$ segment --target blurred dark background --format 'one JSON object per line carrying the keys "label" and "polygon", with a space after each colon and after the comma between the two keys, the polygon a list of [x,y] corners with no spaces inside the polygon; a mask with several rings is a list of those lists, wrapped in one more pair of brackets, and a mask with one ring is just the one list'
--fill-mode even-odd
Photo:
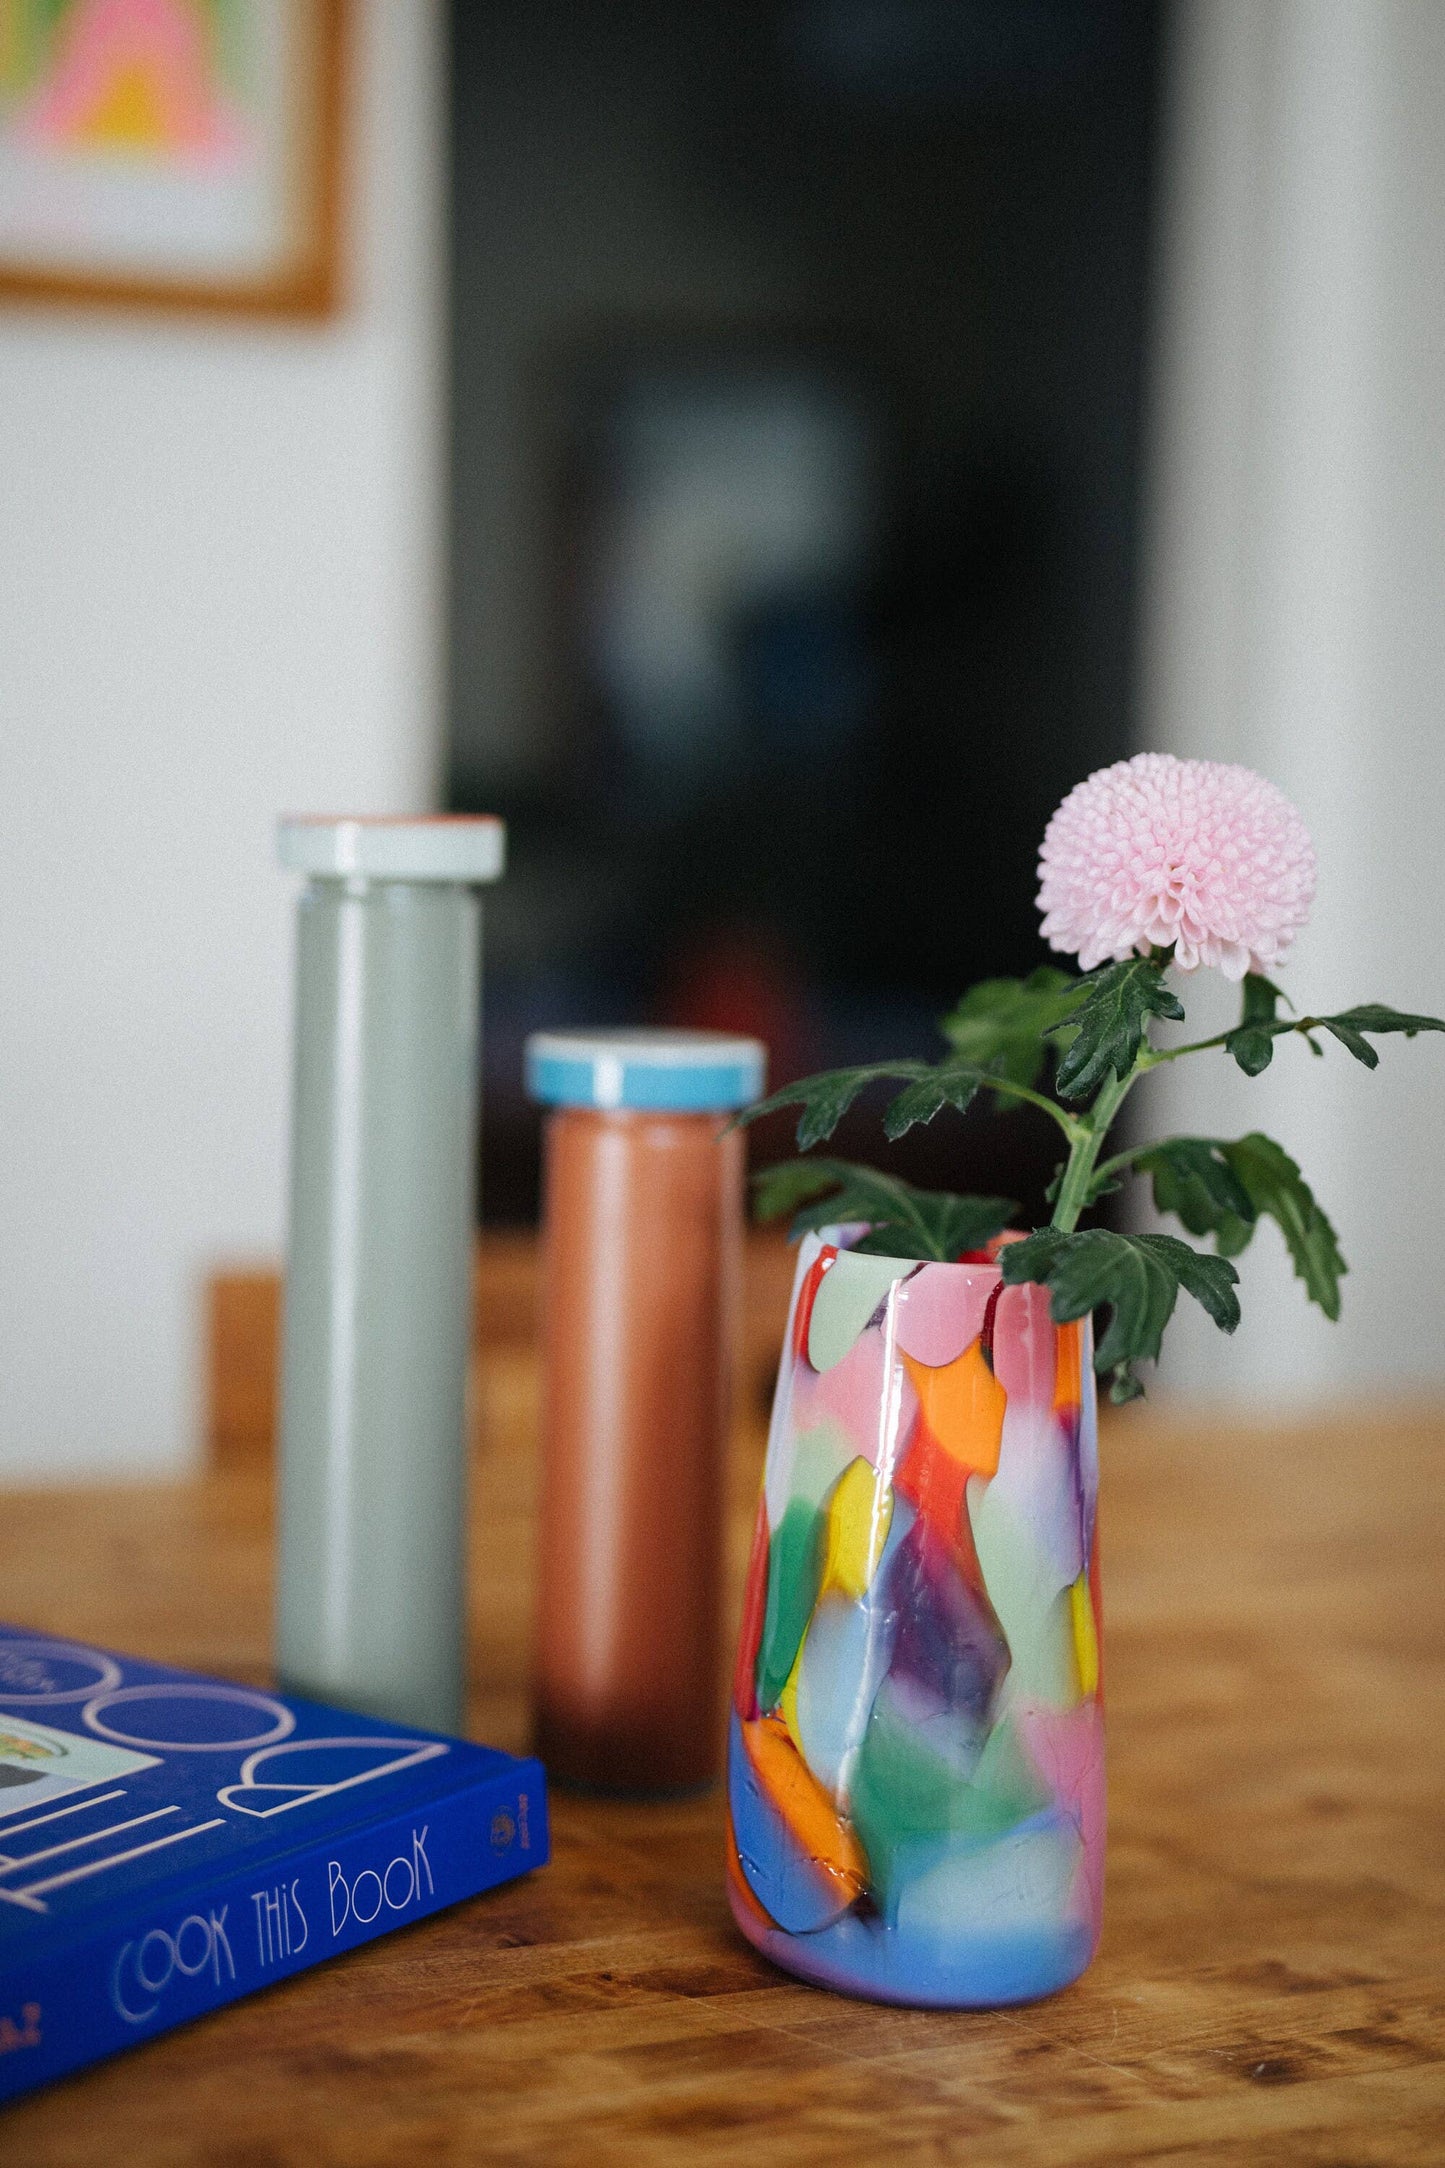
{"label": "blurred dark background", "polygon": [[[542,0],[455,0],[452,10],[450,805],[507,817],[512,863],[488,905],[484,1209],[492,1222],[530,1218],[537,1202],[537,1120],[521,1096],[521,1041],[539,1024],[656,1021],[752,1031],[769,1042],[775,1084],[816,1067],[938,1050],[935,1019],[971,980],[1041,961],[1033,901],[1036,849],[1051,807],[1082,773],[1134,749],[1130,708],[1141,399],[1159,47],[1158,11],[1145,0],[629,0],[586,9]],[[976,1111],[915,1134],[887,1163],[917,1178],[1006,1192],[1036,1210],[1055,1155],[1049,1123]],[[881,1156],[877,1123],[864,1113],[837,1140],[854,1156]],[[789,1148],[786,1121],[755,1134],[763,1159]]]}

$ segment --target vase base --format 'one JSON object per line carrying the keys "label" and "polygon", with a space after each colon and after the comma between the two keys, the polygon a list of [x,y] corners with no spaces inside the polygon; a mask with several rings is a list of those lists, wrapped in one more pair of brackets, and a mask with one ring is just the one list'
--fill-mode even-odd
{"label": "vase base", "polygon": [[976,1938],[966,1947],[941,1941],[931,1946],[913,1938],[906,1951],[899,1950],[897,1932],[851,1913],[814,1933],[793,1936],[750,1915],[731,1884],[729,1897],[736,1923],[753,1947],[779,1967],[811,1983],[855,1998],[908,2007],[947,2009],[986,2009],[1036,2001],[1060,1991],[1082,1976],[1093,1956],[1098,1940],[1092,1926],[1075,1921],[1006,1938]]}

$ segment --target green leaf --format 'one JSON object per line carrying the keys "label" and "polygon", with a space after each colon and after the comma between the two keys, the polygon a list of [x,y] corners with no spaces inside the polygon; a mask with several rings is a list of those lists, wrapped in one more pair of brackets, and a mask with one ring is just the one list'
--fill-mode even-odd
{"label": "green leaf", "polygon": [[[1340,1315],[1340,1279],[1347,1269],[1332,1226],[1303,1179],[1299,1169],[1278,1144],[1260,1133],[1251,1133],[1236,1142],[1219,1147],[1248,1194],[1256,1217],[1267,1213],[1280,1226],[1296,1270],[1309,1296],[1333,1321]],[[1219,1248],[1227,1248],[1223,1232]]]}
{"label": "green leaf", "polygon": [[1154,1200],[1159,1210],[1173,1212],[1193,1235],[1215,1234],[1220,1256],[1239,1255],[1250,1242],[1260,1216],[1270,1216],[1279,1224],[1307,1294],[1333,1319],[1340,1315],[1339,1281],[1346,1269],[1332,1227],[1293,1162],[1274,1141],[1256,1132],[1234,1142],[1196,1138],[1171,1138],[1139,1155],[1134,1163],[1138,1171],[1152,1176]]}
{"label": "green leaf", "polygon": [[1250,972],[1246,975],[1242,984],[1241,1022],[1246,1026],[1273,1022],[1277,1015],[1279,1003],[1288,999],[1281,990],[1262,974]]}
{"label": "green leaf", "polygon": [[1380,1034],[1401,1033],[1411,1038],[1421,1031],[1445,1031],[1445,1020],[1431,1016],[1398,1011],[1385,1004],[1370,1003],[1358,1005],[1321,1022],[1348,1025],[1360,1031]]}
{"label": "green leaf", "polygon": [[840,1222],[865,1221],[870,1231],[854,1246],[865,1253],[951,1262],[963,1252],[979,1248],[1008,1225],[1017,1208],[1012,1200],[921,1190],[876,1169],[825,1157],[781,1163],[754,1177],[755,1215],[766,1220],[793,1210],[792,1240],[807,1231]]}
{"label": "green leaf", "polygon": [[1088,981],[1045,964],[1025,978],[1000,978],[983,981],[970,988],[940,1027],[959,1058],[979,1069],[1031,1087],[1037,1083],[1048,1053],[1048,1035],[1062,1026],[1087,991]]}
{"label": "green leaf", "polygon": [[1017,1215],[1019,1205],[1011,1199],[937,1192],[914,1192],[926,1200],[923,1212],[926,1232],[915,1235],[912,1224],[899,1218],[873,1222],[868,1233],[853,1246],[861,1252],[891,1256],[924,1257],[951,1263],[969,1252],[982,1250],[993,1237],[1003,1231]]}
{"label": "green leaf", "polygon": [[1133,1369],[1137,1362],[1156,1359],[1181,1286],[1197,1299],[1223,1331],[1232,1332],[1238,1324],[1237,1274],[1228,1260],[1196,1251],[1175,1237],[1153,1234],[1122,1234],[1098,1228],[1070,1233],[1049,1227],[1001,1250],[1002,1278],[1011,1285],[1034,1280],[1051,1288],[1051,1315],[1058,1324],[1087,1315],[1104,1302],[1111,1306],[1110,1323],[1095,1352],[1095,1369],[1112,1375],[1111,1398],[1119,1403],[1136,1397],[1143,1389]]}
{"label": "green leaf", "polygon": [[980,1073],[975,1066],[945,1062],[910,1084],[889,1104],[884,1121],[885,1135],[894,1142],[916,1123],[928,1123],[947,1104],[965,1112],[979,1089]]}
{"label": "green leaf", "polygon": [[[1269,1066],[1273,1056],[1273,1034],[1267,1030],[1251,1027],[1237,1027],[1226,1036],[1225,1045],[1243,1071],[1250,1076],[1258,1075]],[[1314,1052],[1321,1051],[1315,1045]]]}
{"label": "green leaf", "polygon": [[[1323,1028],[1327,1030],[1358,1060],[1369,1069],[1378,1068],[1379,1055],[1359,1030],[1344,1021],[1342,1017],[1321,1019]],[[1322,1052],[1315,1041],[1311,1040],[1312,1050]]]}
{"label": "green leaf", "polygon": [[1219,1234],[1222,1254],[1234,1255],[1247,1244],[1256,1215],[1254,1203],[1227,1156],[1228,1148],[1213,1139],[1182,1137],[1165,1140],[1135,1158],[1136,1171],[1152,1177],[1154,1202],[1160,1212],[1173,1212],[1194,1235]]}
{"label": "green leaf", "polygon": [[1261,974],[1249,973],[1243,980],[1241,1022],[1226,1036],[1225,1047],[1246,1074],[1257,1075],[1267,1068],[1273,1056],[1273,1037],[1277,1030],[1293,1028],[1288,1023],[1276,1024],[1277,1008],[1282,996],[1280,990]]}
{"label": "green leaf", "polygon": [[884,1079],[918,1079],[932,1076],[933,1066],[916,1060],[860,1066],[819,1073],[787,1086],[734,1116],[734,1126],[743,1126],[784,1107],[799,1105],[803,1111],[797,1126],[797,1142],[802,1151],[828,1138],[859,1094],[871,1084]]}
{"label": "green leaf", "polygon": [[845,1163],[819,1156],[778,1162],[759,1171],[751,1177],[754,1216],[761,1221],[769,1221],[795,1211],[803,1204],[835,1188],[849,1170]]}
{"label": "green leaf", "polygon": [[883,1063],[825,1072],[798,1081],[735,1115],[733,1126],[741,1126],[786,1106],[799,1105],[804,1109],[796,1130],[798,1146],[805,1151],[832,1135],[840,1120],[861,1092],[876,1081],[908,1079],[905,1089],[890,1102],[884,1121],[885,1134],[894,1141],[917,1123],[930,1121],[946,1104],[965,1112],[986,1077],[976,1067],[951,1059],[937,1065],[916,1061]]}
{"label": "green leaf", "polygon": [[1164,964],[1151,957],[1135,957],[1103,967],[1083,982],[1088,990],[1069,1018],[1078,1030],[1060,1060],[1056,1088],[1064,1098],[1081,1099],[1093,1096],[1111,1072],[1121,1080],[1127,1077],[1145,1040],[1150,1016],[1182,1021],[1185,1010],[1163,980]]}
{"label": "green leaf", "polygon": [[1360,1004],[1349,1010],[1319,1019],[1321,1025],[1368,1067],[1378,1066],[1378,1055],[1363,1036],[1366,1032],[1380,1035],[1400,1033],[1410,1038],[1423,1031],[1445,1031],[1445,1020],[1423,1015],[1400,1012],[1384,1004]]}
{"label": "green leaf", "polygon": [[1242,1020],[1225,1038],[1224,1046],[1248,1075],[1258,1074],[1271,1063],[1274,1038],[1289,1032],[1301,1033],[1317,1055],[1322,1050],[1311,1034],[1318,1029],[1327,1031],[1367,1068],[1376,1068],[1379,1057],[1365,1035],[1403,1034],[1412,1037],[1423,1031],[1445,1031],[1445,1019],[1396,1010],[1384,1004],[1362,1004],[1330,1016],[1281,1018],[1276,1013],[1281,994],[1269,981],[1252,973],[1245,978]]}
{"label": "green leaf", "polygon": [[1158,1255],[1162,1245],[1168,1245],[1168,1256],[1180,1284],[1201,1306],[1223,1332],[1232,1333],[1239,1325],[1241,1314],[1237,1293],[1238,1274],[1227,1258],[1197,1250],[1173,1237],[1149,1233],[1133,1238],[1152,1246]]}

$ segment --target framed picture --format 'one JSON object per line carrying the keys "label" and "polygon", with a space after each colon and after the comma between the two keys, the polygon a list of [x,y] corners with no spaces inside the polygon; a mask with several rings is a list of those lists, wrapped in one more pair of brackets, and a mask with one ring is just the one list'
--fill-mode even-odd
{"label": "framed picture", "polygon": [[344,76],[349,0],[0,0],[0,295],[280,314],[324,315],[337,303]]}

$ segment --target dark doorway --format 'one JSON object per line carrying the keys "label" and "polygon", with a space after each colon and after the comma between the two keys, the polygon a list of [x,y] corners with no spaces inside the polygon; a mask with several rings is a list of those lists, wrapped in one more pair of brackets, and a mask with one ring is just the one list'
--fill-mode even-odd
{"label": "dark doorway", "polygon": [[[771,1043],[775,1081],[813,1066],[934,1050],[933,1019],[971,979],[1038,960],[1033,863],[1047,814],[1074,779],[1132,748],[1130,692],[1138,446],[1159,28],[1148,0],[675,0],[460,0],[453,6],[451,804],[508,818],[512,868],[488,906],[485,1198],[491,1218],[526,1217],[535,1206],[535,1124],[521,1098],[521,1037],[536,1025],[649,1019],[753,1029]],[[1048,1135],[983,1114],[917,1138],[915,1169],[945,1153],[958,1181],[1037,1199],[1052,1158]],[[865,1120],[846,1143],[865,1152],[877,1138]]]}

